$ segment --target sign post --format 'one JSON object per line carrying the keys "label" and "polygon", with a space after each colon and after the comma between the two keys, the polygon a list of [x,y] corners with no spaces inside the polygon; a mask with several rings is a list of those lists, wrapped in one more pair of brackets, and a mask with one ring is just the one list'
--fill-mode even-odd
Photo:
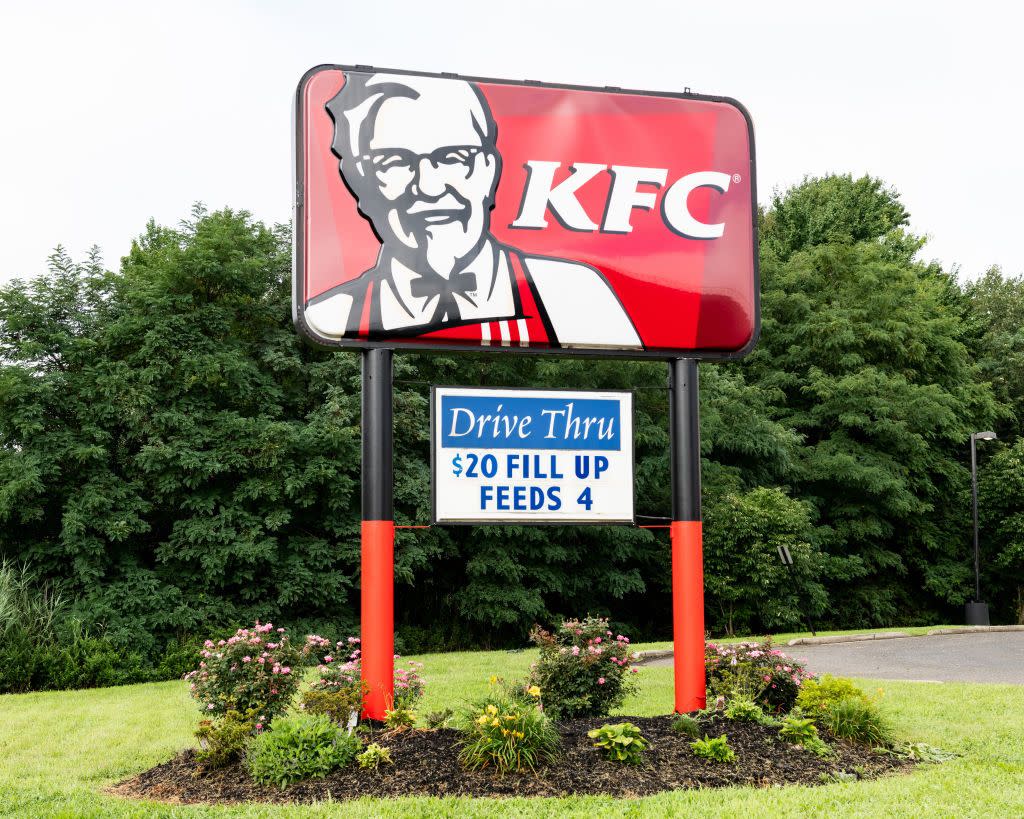
{"label": "sign post", "polygon": [[362,351],[362,509],[361,542],[361,673],[366,689],[364,712],[369,719],[382,720],[393,701],[394,608],[393,422],[392,389],[393,354],[390,349],[375,348]]}
{"label": "sign post", "polygon": [[670,412],[672,519],[670,529],[673,614],[674,701],[677,714],[702,709],[706,706],[701,500],[698,369],[696,359],[675,359],[670,364]]}

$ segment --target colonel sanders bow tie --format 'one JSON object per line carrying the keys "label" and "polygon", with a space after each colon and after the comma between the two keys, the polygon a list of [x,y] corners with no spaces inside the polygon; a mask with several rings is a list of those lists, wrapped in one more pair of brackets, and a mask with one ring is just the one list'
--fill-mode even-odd
{"label": "colonel sanders bow tie", "polygon": [[460,308],[455,297],[459,295],[475,306],[475,302],[468,294],[476,290],[476,274],[469,272],[454,273],[447,279],[435,273],[425,274],[411,282],[411,294],[416,297],[426,297],[428,300],[436,296],[438,300],[430,324],[436,324],[461,320]]}

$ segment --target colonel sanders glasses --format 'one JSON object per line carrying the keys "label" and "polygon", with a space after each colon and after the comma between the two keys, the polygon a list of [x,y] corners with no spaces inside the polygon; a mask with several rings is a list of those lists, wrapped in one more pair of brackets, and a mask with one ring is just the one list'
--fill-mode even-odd
{"label": "colonel sanders glasses", "polygon": [[382,181],[390,182],[413,177],[419,170],[421,162],[425,160],[435,169],[449,169],[461,172],[464,176],[469,174],[476,156],[485,150],[480,146],[445,146],[426,154],[421,154],[399,148],[390,148],[372,151],[359,157],[360,161],[367,161]]}

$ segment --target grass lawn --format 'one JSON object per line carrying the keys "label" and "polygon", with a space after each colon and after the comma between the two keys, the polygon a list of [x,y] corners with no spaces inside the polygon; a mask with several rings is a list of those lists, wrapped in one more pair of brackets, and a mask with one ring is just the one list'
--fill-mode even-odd
{"label": "grass lawn", "polygon": [[[159,763],[193,742],[192,731],[200,716],[181,681],[96,690],[0,696],[0,815],[77,817],[82,816],[492,816],[499,811],[516,816],[896,816],[1021,816],[1024,812],[1024,686],[859,680],[871,694],[884,689],[883,703],[904,739],[926,742],[964,755],[950,763],[922,766],[912,775],[824,786],[763,789],[737,788],[667,793],[634,801],[592,797],[535,800],[431,799],[426,798],[328,803],[305,807],[237,806],[212,808],[130,802],[101,794],[103,787]],[[486,691],[488,677],[495,673],[511,678],[526,672],[534,652],[453,653],[422,656],[428,687],[420,712],[458,706],[463,699]],[[667,714],[672,704],[672,668],[645,668],[638,676],[641,691],[620,710],[637,715]]]}

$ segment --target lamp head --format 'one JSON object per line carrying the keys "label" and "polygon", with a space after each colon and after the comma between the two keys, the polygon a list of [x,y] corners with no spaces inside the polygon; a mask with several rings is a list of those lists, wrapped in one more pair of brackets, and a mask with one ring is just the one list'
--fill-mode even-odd
{"label": "lamp head", "polygon": [[997,439],[996,433],[992,431],[984,431],[980,432],[973,433],[973,437],[977,440],[992,440]]}

